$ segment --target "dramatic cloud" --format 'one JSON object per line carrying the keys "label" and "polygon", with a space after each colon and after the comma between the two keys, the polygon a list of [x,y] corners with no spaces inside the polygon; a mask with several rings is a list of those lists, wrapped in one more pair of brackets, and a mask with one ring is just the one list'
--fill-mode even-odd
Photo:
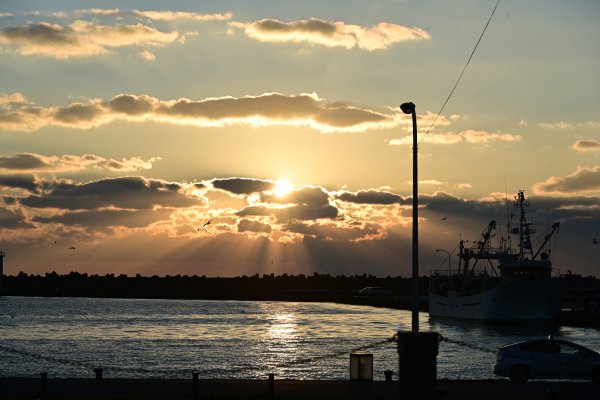
{"label": "dramatic cloud", "polygon": [[61,59],[66,59],[72,57],[84,57],[108,53],[110,48],[126,46],[163,46],[175,42],[179,35],[177,31],[169,32],[161,32],[152,27],[141,24],[108,26],[79,20],[67,26],[43,22],[37,23],[31,23],[21,26],[4,28],[0,33],[0,45],[14,46],[20,55],[41,55]]}
{"label": "dramatic cloud", "polygon": [[[548,178],[545,182],[536,184],[532,187],[536,193],[567,194],[573,194],[589,192],[600,192],[600,166],[589,168],[584,168],[580,167],[572,174],[564,178],[554,177]],[[598,202],[595,207],[598,208]]]}
{"label": "dramatic cloud", "polygon": [[275,208],[263,206],[249,206],[237,212],[236,215],[244,217],[245,216],[273,216],[280,222],[284,222],[296,220],[315,220],[324,218],[331,219],[335,219],[338,215],[338,210],[335,206],[326,205],[300,204],[286,207],[275,207]]}
{"label": "dramatic cloud", "polygon": [[405,198],[398,195],[385,191],[381,191],[373,189],[368,190],[362,190],[354,193],[352,192],[343,192],[337,195],[336,198],[345,202],[348,202],[362,204],[378,204],[382,205],[401,204],[408,204]]}
{"label": "dramatic cloud", "polygon": [[32,222],[44,224],[56,224],[85,226],[88,229],[99,229],[111,227],[140,228],[145,227],[157,221],[168,219],[172,210],[165,209],[125,210],[104,209],[102,210],[87,210],[74,212],[70,212],[50,217],[36,217],[32,218]]}
{"label": "dramatic cloud", "polygon": [[[98,160],[92,161],[92,165],[97,168],[101,168],[116,172],[129,172],[141,170],[147,170],[152,168],[152,163],[153,163],[161,159],[160,157],[152,157],[148,160],[144,160],[140,157],[133,157],[128,159],[124,158],[120,160],[110,159],[106,159],[96,156]],[[95,156],[92,155],[86,155],[91,158]]]}
{"label": "dramatic cloud", "polygon": [[558,121],[560,122],[552,123],[538,123],[538,126],[548,129],[571,129],[573,128],[573,124],[563,121]]}
{"label": "dramatic cloud", "polygon": [[460,183],[456,185],[457,190],[458,189],[470,189],[472,188],[472,184],[468,183]]}
{"label": "dramatic cloud", "polygon": [[42,159],[43,156],[38,155],[34,154],[24,153],[9,157],[0,157],[0,169],[13,170],[33,170],[46,167],[49,165]]}
{"label": "dramatic cloud", "polygon": [[276,193],[276,185],[269,190],[261,192],[258,198],[264,205],[253,205],[246,207],[235,214],[241,216],[273,216],[277,221],[304,220],[314,220],[322,218],[336,218],[338,214],[337,208],[329,205],[330,195],[326,190],[320,187],[311,186],[307,186],[285,193]]}
{"label": "dramatic cloud", "polygon": [[[457,133],[451,132],[431,134],[426,137],[427,142],[433,144],[457,144],[461,143],[482,144],[498,141],[511,142],[519,141],[523,138],[519,135],[508,133],[501,133],[472,130],[468,130]],[[412,135],[390,140],[389,145],[412,145]],[[423,139],[423,135],[419,133],[418,138],[419,141]]]}
{"label": "dramatic cloud", "polygon": [[594,129],[600,129],[600,121],[586,121],[588,122],[578,123],[577,125],[578,127]]}
{"label": "dramatic cloud", "polygon": [[555,129],[557,130],[578,128],[589,129],[600,129],[600,121],[592,121],[572,123],[563,121],[552,123],[538,123],[538,126],[548,129]]}
{"label": "dramatic cloud", "polygon": [[[203,200],[185,195],[185,188],[183,184],[153,179],[146,179],[139,177],[123,177],[125,178],[104,179],[82,184],[74,184],[66,182],[62,182],[41,195],[32,195],[22,198],[12,198],[24,206],[36,208],[52,208],[70,210],[87,210],[111,207],[127,209],[151,209],[157,207],[187,207],[201,205]],[[31,192],[40,192],[39,188]],[[11,197],[4,197],[5,201]]]}
{"label": "dramatic cloud", "polygon": [[366,224],[362,226],[349,227],[332,224],[312,223],[294,221],[282,226],[283,231],[297,234],[304,238],[304,242],[308,239],[313,239],[321,241],[356,242],[367,240],[376,240],[385,238],[384,230],[377,224]]}
{"label": "dramatic cloud", "polygon": [[147,50],[143,50],[137,54],[138,56],[139,57],[149,61],[154,61],[156,58],[155,54]]}
{"label": "dramatic cloud", "polygon": [[247,232],[266,233],[270,233],[272,230],[270,225],[255,221],[245,219],[241,219],[238,223],[237,227],[239,232]]}
{"label": "dramatic cloud", "polygon": [[0,229],[11,229],[26,228],[30,228],[33,226],[25,221],[25,217],[20,210],[14,210],[3,207],[0,206]]}
{"label": "dramatic cloud", "polygon": [[572,145],[573,149],[580,152],[600,152],[600,141],[594,140],[580,140],[576,142]]}
{"label": "dramatic cloud", "polygon": [[[77,245],[77,251],[86,247],[97,252],[100,247],[137,238],[164,245],[176,242],[174,254],[195,254],[200,247],[215,252],[214,241],[239,251],[264,252],[266,265],[283,255],[271,247],[285,244],[287,250],[296,245],[329,253],[334,249],[344,254],[362,243],[370,261],[380,256],[383,263],[400,262],[390,259],[391,249],[402,245],[400,239],[409,237],[411,199],[392,192],[386,188],[331,192],[320,186],[306,186],[276,195],[274,181],[249,178],[217,178],[203,182],[185,183],[133,177],[105,179],[84,183],[39,178],[34,175],[0,176],[0,188],[27,190],[28,195],[5,195],[0,206],[0,238],[9,242],[46,244],[54,249],[54,240],[63,243],[82,241]],[[504,193],[494,193],[479,200],[469,200],[449,193],[437,192],[432,195],[420,194],[420,216],[427,239],[424,243],[424,253],[433,252],[430,247],[451,249],[459,237],[475,241],[492,218],[498,222],[497,238],[503,235],[507,212]],[[536,219],[540,221],[564,221],[561,230],[576,231],[578,237],[591,234],[599,222],[600,198],[579,196],[557,197],[529,197],[535,208]],[[30,167],[37,158],[8,159],[18,167]],[[264,240],[265,247],[257,246],[256,240]],[[254,245],[246,247],[240,246],[242,242]],[[357,262],[351,256],[348,262]]]}
{"label": "dramatic cloud", "polygon": [[382,22],[370,28],[338,22],[326,21],[313,18],[306,20],[302,20],[285,23],[274,19],[265,19],[251,23],[233,22],[228,24],[233,27],[243,29],[245,34],[249,37],[264,42],[300,42],[331,47],[358,48],[370,51],[385,49],[396,43],[411,40],[420,40],[429,39],[430,35],[421,28],[411,28],[389,23]]}
{"label": "dramatic cloud", "polygon": [[287,96],[279,93],[266,93],[258,96],[209,98],[197,101],[186,99],[164,101],[145,95],[140,96],[121,94],[108,101],[97,99],[85,103],[73,103],[65,107],[39,107],[30,105],[9,109],[0,109],[0,129],[23,131],[32,131],[47,126],[60,126],[83,129],[95,127],[117,120],[136,121],[150,120],[167,123],[191,125],[202,127],[223,127],[232,125],[259,126],[287,126],[310,127],[325,133],[332,132],[360,132],[370,129],[390,128],[408,121],[401,113],[385,114],[340,102],[328,103],[321,99],[315,94],[304,94]]}
{"label": "dramatic cloud", "polygon": [[3,106],[15,104],[24,104],[28,103],[28,101],[25,96],[20,93],[16,92],[8,94],[0,93],[0,106]]}
{"label": "dramatic cloud", "polygon": [[37,178],[33,175],[27,174],[21,175],[0,175],[0,188],[21,189],[33,193],[37,193],[40,189],[40,183]]}
{"label": "dramatic cloud", "polygon": [[262,193],[260,197],[262,201],[266,202],[277,203],[311,204],[314,205],[325,205],[329,204],[329,195],[325,192],[323,188],[306,186],[297,190],[292,191],[284,195]]}
{"label": "dramatic cloud", "polygon": [[133,10],[107,9],[93,8],[91,9],[82,9],[73,11],[69,13],[64,12],[56,13],[52,13],[51,15],[58,18],[65,18],[70,16],[77,17],[81,17],[89,15],[98,16],[103,16],[117,18],[125,18],[132,17],[140,19],[163,21],[189,20],[201,22],[210,21],[219,21],[230,20],[233,15],[229,12],[222,14],[217,13],[213,14],[201,14],[192,12],[178,11],[147,11]]}
{"label": "dramatic cloud", "polygon": [[127,172],[151,169],[153,163],[161,159],[158,157],[153,157],[147,160],[137,157],[133,157],[129,159],[124,158],[121,160],[109,159],[95,155],[89,154],[79,156],[73,155],[51,156],[46,156],[34,153],[23,153],[8,157],[4,157],[0,156],[0,172],[5,171],[13,171],[47,173],[56,172],[76,171],[91,168],[103,169],[115,172]]}
{"label": "dramatic cloud", "polygon": [[182,20],[190,20],[203,22],[208,21],[219,21],[230,20],[233,15],[229,12],[222,14],[217,13],[213,14],[202,14],[190,12],[176,11],[144,11],[134,10],[130,13],[136,17],[147,18],[153,20],[163,20],[167,21]]}
{"label": "dramatic cloud", "polygon": [[223,179],[216,179],[212,181],[212,187],[230,192],[238,195],[245,194],[250,194],[274,189],[276,183],[269,181],[246,178],[227,178]]}
{"label": "dramatic cloud", "polygon": [[[438,186],[446,184],[446,182],[442,182],[434,179],[430,179],[426,180],[419,180],[419,184],[424,185],[429,185]],[[412,181],[409,182],[412,184]]]}
{"label": "dramatic cloud", "polygon": [[600,166],[596,166],[592,167],[578,167],[575,172],[565,177],[551,177],[542,182],[534,184],[532,187],[535,193],[542,194],[550,193],[559,194],[570,194],[584,192],[600,191]]}

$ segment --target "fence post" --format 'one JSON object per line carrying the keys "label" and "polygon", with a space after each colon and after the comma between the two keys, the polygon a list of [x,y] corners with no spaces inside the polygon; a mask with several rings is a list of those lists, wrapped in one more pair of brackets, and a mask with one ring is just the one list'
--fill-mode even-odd
{"label": "fence post", "polygon": [[47,372],[41,372],[40,375],[40,396],[45,396],[47,392],[47,376],[48,376]]}
{"label": "fence post", "polygon": [[274,378],[275,374],[273,373],[269,373],[268,376],[268,393],[271,397],[273,395],[274,391]]}
{"label": "fence post", "polygon": [[391,370],[386,370],[385,372],[384,370],[385,377],[385,381],[387,382],[391,382],[392,380],[393,371]]}
{"label": "fence post", "polygon": [[196,397],[198,396],[199,383],[198,382],[199,373],[197,372],[193,372],[192,375],[192,379],[193,383],[192,392],[193,396]]}

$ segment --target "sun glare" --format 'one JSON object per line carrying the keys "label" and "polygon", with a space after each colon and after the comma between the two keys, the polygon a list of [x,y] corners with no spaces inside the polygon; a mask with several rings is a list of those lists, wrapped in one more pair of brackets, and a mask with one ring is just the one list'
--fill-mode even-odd
{"label": "sun glare", "polygon": [[278,197],[284,197],[289,193],[291,192],[293,188],[292,187],[290,183],[285,180],[281,179],[275,183],[275,188],[273,189],[273,193]]}

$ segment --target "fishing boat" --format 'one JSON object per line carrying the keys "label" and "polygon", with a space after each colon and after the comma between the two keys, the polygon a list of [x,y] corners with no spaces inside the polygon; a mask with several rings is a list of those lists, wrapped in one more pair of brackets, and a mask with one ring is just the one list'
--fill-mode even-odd
{"label": "fishing boat", "polygon": [[[557,319],[560,311],[562,285],[560,279],[552,277],[552,268],[551,256],[559,228],[559,222],[553,223],[542,233],[534,237],[536,230],[532,223],[527,220],[525,210],[530,204],[523,191],[519,191],[513,204],[519,211],[518,225],[513,227],[511,221],[507,223],[507,235],[501,238],[495,246],[491,240],[496,237],[496,221],[491,221],[482,233],[480,238],[468,246],[463,239],[459,241],[458,249],[459,265],[457,269],[438,269],[432,272],[429,283],[429,315],[433,317],[447,317],[488,321],[516,321],[531,320],[552,321]],[[511,248],[512,236],[516,236],[519,244],[518,248]]]}

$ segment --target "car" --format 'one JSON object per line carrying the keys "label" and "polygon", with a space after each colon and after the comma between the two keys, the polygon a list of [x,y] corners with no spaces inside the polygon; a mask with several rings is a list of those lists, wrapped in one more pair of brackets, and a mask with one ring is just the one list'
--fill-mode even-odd
{"label": "car", "polygon": [[370,296],[385,295],[389,296],[393,294],[394,293],[390,290],[382,287],[365,287],[358,292],[360,296],[361,295]]}
{"label": "car", "polygon": [[600,383],[600,353],[570,341],[555,339],[551,335],[547,338],[522,341],[499,347],[496,353],[496,362],[493,368],[494,374],[509,378],[511,382],[524,383],[531,379],[573,379],[590,380],[596,383]]}

